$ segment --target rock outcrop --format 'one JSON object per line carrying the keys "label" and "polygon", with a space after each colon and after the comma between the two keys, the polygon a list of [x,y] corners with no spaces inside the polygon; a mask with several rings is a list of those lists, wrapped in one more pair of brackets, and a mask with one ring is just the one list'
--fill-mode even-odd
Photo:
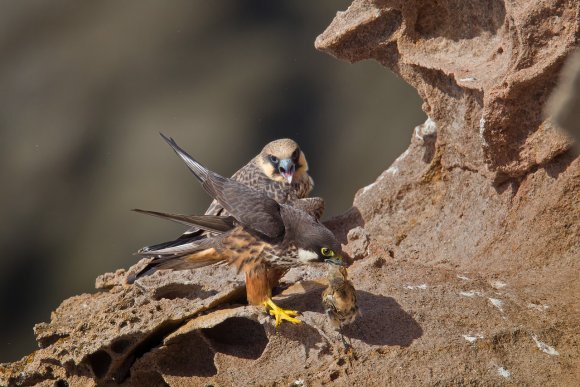
{"label": "rock outcrop", "polygon": [[343,332],[354,351],[345,353],[339,338],[324,316],[320,302],[324,273],[321,268],[292,270],[285,281],[293,284],[277,296],[283,306],[303,311],[303,325],[284,324],[277,331],[259,309],[244,305],[243,281],[226,268],[208,268],[194,272],[160,273],[128,287],[123,280],[143,264],[98,278],[99,292],[67,299],[51,316],[51,321],[34,327],[40,349],[16,363],[1,365],[1,385],[82,385],[120,383],[127,385],[317,385],[333,382],[340,385],[414,385],[423,384],[486,385],[575,385],[580,378],[578,334],[579,309],[580,203],[580,164],[569,137],[542,115],[544,105],[557,80],[562,64],[579,40],[579,11],[577,1],[503,2],[355,0],[346,12],[341,12],[316,42],[316,48],[351,62],[374,58],[414,86],[423,98],[427,121],[413,130],[411,145],[375,182],[359,191],[349,212],[326,223],[341,237],[354,261],[348,272],[356,288],[362,316]]}

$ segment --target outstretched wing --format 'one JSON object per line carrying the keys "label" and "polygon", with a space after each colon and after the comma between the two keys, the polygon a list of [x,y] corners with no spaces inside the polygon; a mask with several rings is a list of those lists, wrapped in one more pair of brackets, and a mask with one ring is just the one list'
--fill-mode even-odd
{"label": "outstretched wing", "polygon": [[190,170],[200,181],[207,192],[220,203],[223,208],[241,224],[257,231],[271,238],[281,237],[284,233],[284,224],[281,217],[279,204],[260,191],[248,187],[241,183],[211,171],[199,163],[176,144],[174,140],[161,134],[165,140],[186,164]]}

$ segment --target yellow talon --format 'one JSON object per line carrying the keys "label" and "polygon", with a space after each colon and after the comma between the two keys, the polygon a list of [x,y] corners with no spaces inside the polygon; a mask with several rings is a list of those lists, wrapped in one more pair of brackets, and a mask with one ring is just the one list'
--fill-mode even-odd
{"label": "yellow talon", "polygon": [[269,310],[269,314],[275,317],[276,321],[276,329],[280,325],[282,320],[288,321],[294,324],[300,324],[302,320],[295,318],[299,313],[298,311],[283,309],[278,306],[269,298],[263,303],[263,305],[272,309]]}

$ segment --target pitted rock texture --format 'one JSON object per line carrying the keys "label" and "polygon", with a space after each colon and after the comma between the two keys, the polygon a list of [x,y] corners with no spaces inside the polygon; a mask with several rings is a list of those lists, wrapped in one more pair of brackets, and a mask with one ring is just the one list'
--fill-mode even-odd
{"label": "pitted rock texture", "polygon": [[317,48],[350,61],[374,58],[417,88],[429,118],[411,132],[411,146],[371,184],[359,190],[349,211],[326,222],[345,245],[345,250],[354,260],[348,274],[355,287],[362,315],[342,332],[353,348],[347,352],[323,312],[320,299],[325,284],[323,267],[307,267],[289,271],[275,299],[282,307],[301,310],[302,325],[283,324],[277,331],[261,309],[244,305],[244,282],[228,267],[214,267],[190,272],[160,273],[125,286],[126,277],[140,269],[144,263],[97,278],[98,292],[68,299],[51,315],[51,321],[34,327],[41,349],[17,362],[0,366],[0,385],[286,385],[576,385],[580,379],[578,329],[579,313],[580,199],[580,163],[568,137],[556,130],[541,113],[563,62],[578,40],[578,5],[576,1],[503,2],[356,0],[347,11],[340,13],[316,42]]}
{"label": "pitted rock texture", "polygon": [[[111,380],[122,381],[126,379],[136,358],[162,342],[163,338],[178,328],[189,319],[215,307],[239,302],[245,298],[245,289],[242,281],[226,267],[217,266],[194,272],[166,273],[166,275],[146,277],[133,286],[124,285],[127,274],[122,270],[99,277],[97,287],[106,285],[108,290],[92,294],[85,294],[67,299],[52,313],[50,323],[39,323],[33,328],[40,348],[20,363],[21,374],[6,375],[8,384],[23,380],[23,384],[29,383],[30,375],[40,373],[51,379],[58,379],[54,374],[101,380]],[[132,267],[133,271],[144,266],[142,262]]]}
{"label": "pitted rock texture", "polygon": [[541,165],[567,150],[571,143],[567,136],[557,131],[551,123],[542,119],[542,107],[557,80],[558,70],[578,40],[578,4],[576,0],[511,2],[498,0],[468,2],[457,0],[428,1],[414,0],[357,0],[344,12],[340,12],[325,32],[316,39],[316,48],[352,62],[368,59],[375,59],[398,74],[416,89],[424,101],[423,110],[439,125],[438,146],[449,150],[442,152],[441,164],[447,168],[456,166],[490,174],[499,181],[524,175],[536,166]]}

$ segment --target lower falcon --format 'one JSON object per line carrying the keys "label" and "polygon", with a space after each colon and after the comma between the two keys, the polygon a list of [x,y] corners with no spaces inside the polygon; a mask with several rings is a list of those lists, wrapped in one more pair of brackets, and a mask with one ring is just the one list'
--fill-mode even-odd
{"label": "lower falcon", "polygon": [[[179,253],[173,248],[173,254],[156,260],[156,269],[182,269],[195,268],[219,262],[225,262],[246,273],[246,282],[252,282],[255,273],[266,271],[274,277],[277,272],[291,267],[319,262],[342,262],[341,246],[332,233],[314,217],[299,208],[290,205],[280,204],[261,191],[253,189],[241,183],[213,172],[201,165],[176,144],[175,140],[162,136],[202,184],[203,188],[225,209],[230,216],[203,216],[191,217],[157,213],[151,214],[198,226],[218,234],[182,245]],[[281,309],[271,300],[271,290],[268,281],[260,281],[264,284],[249,286],[254,294],[248,296],[252,303],[265,305],[276,319],[277,327],[283,319],[295,323],[301,322],[295,317],[299,312]],[[141,254],[155,256],[164,253],[162,249]]]}

